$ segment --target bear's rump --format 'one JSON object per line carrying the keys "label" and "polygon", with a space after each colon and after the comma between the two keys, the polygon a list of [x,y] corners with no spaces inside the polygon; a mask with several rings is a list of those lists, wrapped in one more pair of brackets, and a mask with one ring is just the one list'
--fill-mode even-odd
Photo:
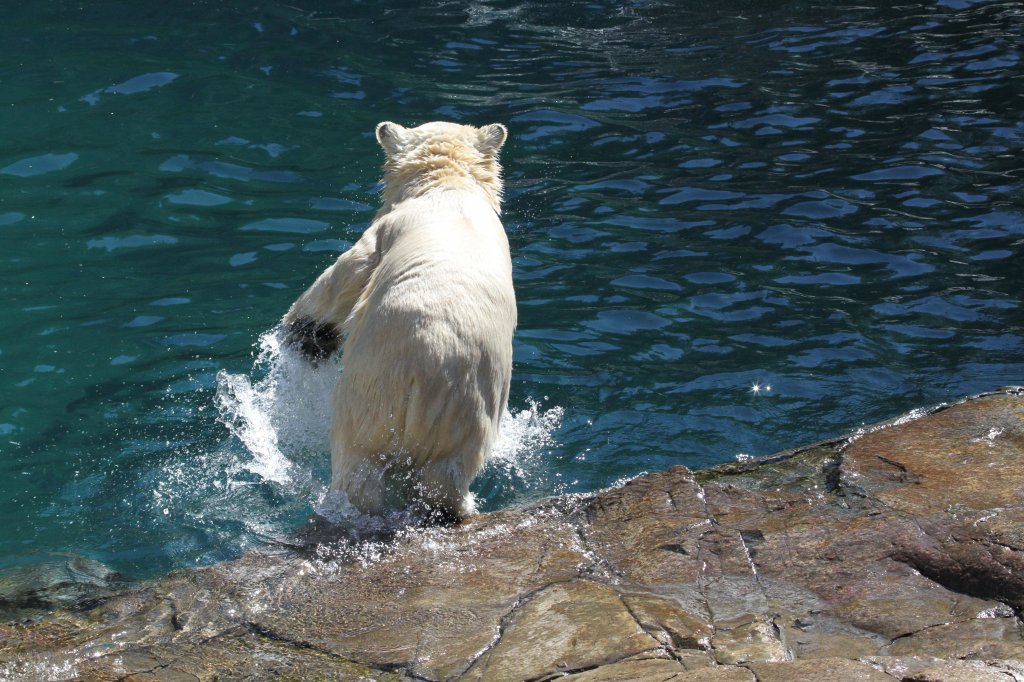
{"label": "bear's rump", "polygon": [[511,366],[510,337],[505,348],[494,338],[486,339],[451,324],[451,320],[428,320],[421,314],[404,325],[400,315],[376,315],[347,340],[343,356],[343,370],[335,390],[332,431],[332,450],[344,457],[383,457],[388,461],[418,466],[443,458],[455,458],[470,476],[479,469],[495,437],[509,383]]}

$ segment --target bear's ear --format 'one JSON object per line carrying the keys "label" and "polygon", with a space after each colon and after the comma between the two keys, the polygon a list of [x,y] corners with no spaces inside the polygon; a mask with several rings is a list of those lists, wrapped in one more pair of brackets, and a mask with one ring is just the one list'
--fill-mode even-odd
{"label": "bear's ear", "polygon": [[407,130],[401,125],[389,121],[385,121],[378,124],[376,128],[376,139],[388,155],[392,155],[400,149],[403,144]]}
{"label": "bear's ear", "polygon": [[479,130],[479,137],[480,141],[478,149],[482,152],[492,154],[496,154],[507,138],[508,133],[506,127],[500,123],[496,123],[481,127]]}

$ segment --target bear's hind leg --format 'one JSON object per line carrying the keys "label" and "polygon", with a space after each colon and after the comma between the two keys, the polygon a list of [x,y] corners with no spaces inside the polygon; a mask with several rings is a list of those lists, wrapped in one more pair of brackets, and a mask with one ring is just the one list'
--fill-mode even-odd
{"label": "bear's hind leg", "polygon": [[385,499],[386,493],[385,474],[384,467],[362,457],[349,457],[336,464],[332,477],[331,489],[342,489],[351,504],[363,514],[374,515],[382,515],[386,509]]}
{"label": "bear's hind leg", "polygon": [[475,472],[467,472],[453,459],[441,459],[424,464],[419,470],[414,492],[418,502],[424,506],[429,515],[441,514],[454,520],[460,520],[477,512],[473,497],[468,488]]}

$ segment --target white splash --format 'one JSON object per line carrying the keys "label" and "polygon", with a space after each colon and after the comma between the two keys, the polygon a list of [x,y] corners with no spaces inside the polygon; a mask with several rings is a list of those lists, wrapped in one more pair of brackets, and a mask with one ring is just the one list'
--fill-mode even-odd
{"label": "white splash", "polygon": [[553,435],[560,425],[564,414],[564,408],[556,406],[543,412],[538,401],[528,399],[528,408],[514,414],[507,410],[502,418],[498,440],[492,450],[489,466],[503,468],[524,479],[529,478],[530,470],[535,469],[539,458],[544,450],[555,446]]}
{"label": "white splash", "polygon": [[996,443],[996,439],[1003,435],[1004,430],[1001,428],[993,427],[988,430],[987,435],[972,438],[970,442],[975,443],[985,443],[989,448],[994,447]]}
{"label": "white splash", "polygon": [[252,456],[250,461],[239,463],[242,467],[266,480],[285,486],[291,484],[296,473],[294,464],[283,452],[282,447],[292,452],[309,450],[326,451],[329,425],[330,394],[337,377],[337,364],[327,363],[315,368],[295,353],[282,347],[280,335],[272,330],[260,338],[260,350],[253,367],[253,374],[266,373],[264,377],[254,384],[249,375],[218,372],[217,402],[222,421]]}
{"label": "white splash", "polygon": [[[257,356],[250,374],[218,372],[216,399],[221,421],[233,437],[200,468],[208,471],[219,463],[225,467],[221,476],[203,477],[207,485],[229,493],[264,482],[272,484],[279,495],[294,498],[294,504],[311,505],[318,514],[335,523],[367,524],[340,491],[329,491],[314,471],[329,471],[329,432],[331,417],[331,393],[339,373],[339,363],[324,363],[316,368],[282,344],[280,330],[273,330],[262,335]],[[507,410],[502,418],[500,435],[485,471],[499,488],[518,493],[532,489],[551,495],[545,488],[547,466],[542,456],[556,445],[552,435],[560,426],[564,412],[561,406],[543,410],[538,402],[528,399],[526,408],[513,413]],[[189,475],[178,468],[165,470],[176,483],[160,492],[179,489]],[[409,523],[406,512],[397,512],[377,521],[392,527]],[[252,519],[238,519],[260,534],[266,533],[265,520],[257,524],[255,510],[247,510]],[[232,442],[242,444],[244,450],[231,446]]]}
{"label": "white splash", "polygon": [[21,660],[0,665],[0,680],[11,682],[31,682],[39,680],[48,680],[53,681],[78,679],[79,674],[74,662],[68,658],[58,663],[51,662],[48,658],[39,654],[27,654]]}

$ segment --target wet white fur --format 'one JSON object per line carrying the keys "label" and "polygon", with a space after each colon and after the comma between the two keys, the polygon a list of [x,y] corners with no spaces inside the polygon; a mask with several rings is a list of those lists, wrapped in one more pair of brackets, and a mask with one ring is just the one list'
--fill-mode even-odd
{"label": "wet white fur", "polygon": [[404,488],[429,505],[463,517],[475,510],[469,487],[495,442],[509,392],[516,310],[508,242],[499,217],[502,186],[497,154],[508,133],[499,123],[481,128],[436,122],[409,129],[386,121],[377,127],[377,138],[386,153],[383,206],[357,243],[337,259],[293,305],[285,317],[285,325],[304,318],[331,324],[344,335],[343,369],[334,391],[331,435],[332,489],[342,489],[354,505],[365,513],[380,513],[387,508],[387,489]]}

